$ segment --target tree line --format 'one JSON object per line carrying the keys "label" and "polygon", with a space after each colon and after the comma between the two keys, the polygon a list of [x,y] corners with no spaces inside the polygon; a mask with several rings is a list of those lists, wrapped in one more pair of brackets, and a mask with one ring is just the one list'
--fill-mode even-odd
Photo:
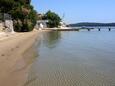
{"label": "tree line", "polygon": [[[34,9],[32,5],[30,4],[31,0],[0,0],[0,13],[6,13],[11,15],[13,20],[14,30],[17,32],[23,32],[32,31],[35,25],[38,18],[37,13]],[[49,11],[43,16],[42,20],[43,18],[43,20],[47,19],[49,21],[48,23],[48,27],[58,27],[59,23],[60,23],[61,19],[56,13]]]}
{"label": "tree line", "polygon": [[35,10],[34,10],[32,5],[30,5],[30,0],[0,0],[0,12],[2,13],[6,13],[11,15],[13,20],[14,30],[18,32],[21,32],[32,31],[35,24],[36,24],[36,18],[37,20],[36,16],[37,18],[36,14],[37,14]]}

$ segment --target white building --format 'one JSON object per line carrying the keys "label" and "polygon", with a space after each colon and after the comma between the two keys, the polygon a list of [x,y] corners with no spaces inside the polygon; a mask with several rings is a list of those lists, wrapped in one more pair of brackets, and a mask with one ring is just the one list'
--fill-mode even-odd
{"label": "white building", "polygon": [[7,32],[15,33],[14,32],[13,23],[11,16],[8,14],[4,14],[3,17],[4,17],[3,20],[5,21],[1,21],[0,24],[0,31]]}
{"label": "white building", "polygon": [[66,23],[62,21],[61,20],[59,28],[67,28],[66,25]]}
{"label": "white building", "polygon": [[45,28],[47,28],[47,26],[48,20],[38,20],[35,27],[36,29],[41,30]]}

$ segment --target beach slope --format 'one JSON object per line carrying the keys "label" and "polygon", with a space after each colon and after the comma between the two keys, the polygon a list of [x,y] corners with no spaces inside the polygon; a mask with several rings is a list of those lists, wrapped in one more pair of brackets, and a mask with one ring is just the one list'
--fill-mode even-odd
{"label": "beach slope", "polygon": [[[23,85],[25,82],[27,78],[29,67],[30,69],[31,63],[28,59],[30,59],[32,62],[32,58],[31,59],[28,57],[32,57],[32,52],[28,49],[31,49],[34,44],[37,40],[38,36],[38,32],[36,31],[31,31],[33,32],[21,33],[15,33],[11,35],[7,35],[3,37],[2,36],[3,40],[0,40],[0,86],[23,86]],[[25,51],[27,56],[24,55]],[[26,51],[30,52],[28,53],[28,55]]]}

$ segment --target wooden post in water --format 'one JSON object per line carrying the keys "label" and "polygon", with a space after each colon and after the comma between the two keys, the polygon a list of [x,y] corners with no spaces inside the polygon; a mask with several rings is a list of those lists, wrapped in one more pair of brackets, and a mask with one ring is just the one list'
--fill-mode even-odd
{"label": "wooden post in water", "polygon": [[107,28],[109,29],[110,32],[111,30],[111,28]]}
{"label": "wooden post in water", "polygon": [[89,27],[87,30],[90,31]]}
{"label": "wooden post in water", "polygon": [[98,32],[99,31],[102,29],[98,28]]}

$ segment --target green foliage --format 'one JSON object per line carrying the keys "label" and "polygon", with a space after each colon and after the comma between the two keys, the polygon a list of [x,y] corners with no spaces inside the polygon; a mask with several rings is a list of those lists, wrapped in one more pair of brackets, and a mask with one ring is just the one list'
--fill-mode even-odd
{"label": "green foliage", "polygon": [[25,17],[26,16],[22,13],[22,9],[19,7],[15,8],[17,9],[11,11],[11,14],[14,20],[15,18],[15,20],[19,19],[23,20]]}
{"label": "green foliage", "polygon": [[0,12],[3,13],[7,13],[11,15],[13,19],[14,23],[14,27],[15,31],[19,32],[32,31],[36,23],[37,15],[36,11],[32,8],[34,7],[30,5],[30,0],[0,0]]}
{"label": "green foliage", "polygon": [[14,0],[0,0],[0,11],[6,13],[8,13],[11,9],[12,11],[13,6],[14,8],[15,2]]}
{"label": "green foliage", "polygon": [[36,23],[37,19],[37,12],[35,10],[31,10],[29,16],[28,14],[28,19],[30,19],[33,24],[33,27]]}
{"label": "green foliage", "polygon": [[14,25],[14,31],[19,32],[21,31],[22,25],[18,23],[17,23],[15,24]]}
{"label": "green foliage", "polygon": [[45,15],[43,19],[47,19],[48,21],[48,25],[50,28],[57,27],[61,24],[60,23],[61,19],[58,14],[54,13],[55,12],[48,11]]}
{"label": "green foliage", "polygon": [[4,14],[0,13],[0,18],[1,22],[3,19],[3,15]]}

